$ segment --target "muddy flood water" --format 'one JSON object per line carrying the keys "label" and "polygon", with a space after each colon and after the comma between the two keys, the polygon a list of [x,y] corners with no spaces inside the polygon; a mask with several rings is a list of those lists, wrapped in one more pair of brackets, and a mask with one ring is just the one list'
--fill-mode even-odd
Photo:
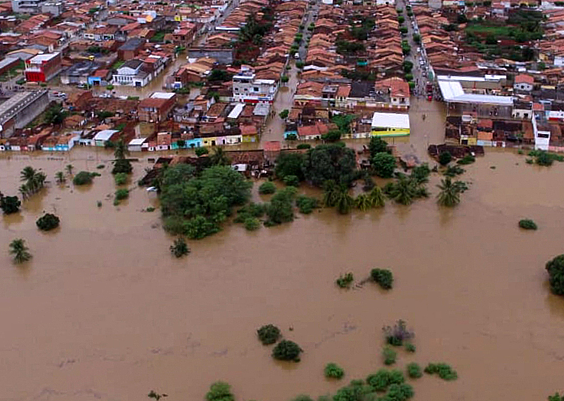
{"label": "muddy flood water", "polygon": [[[428,375],[414,382],[415,400],[545,400],[548,395],[564,389],[564,299],[549,294],[544,262],[564,251],[564,163],[542,168],[525,164],[525,156],[490,150],[461,176],[472,183],[455,210],[440,210],[433,197],[405,208],[388,203],[383,210],[339,216],[333,209],[298,217],[293,223],[249,233],[241,225],[227,227],[220,233],[201,241],[191,241],[192,254],[180,261],[172,258],[168,249],[173,239],[163,232],[158,209],[152,213],[142,210],[157,203],[155,197],[134,184],[148,162],[136,163],[130,199],[116,208],[110,199],[115,189],[106,152],[90,153],[92,160],[72,160],[76,172],[85,169],[102,173],[89,188],[58,187],[53,181],[54,172],[62,170],[69,160],[19,155],[0,158],[0,191],[11,195],[17,192],[20,169],[30,164],[45,171],[52,182],[43,192],[25,203],[22,213],[0,218],[0,374],[1,400],[77,401],[102,400],[144,400],[151,389],[169,394],[168,401],[202,400],[210,384],[219,379],[230,383],[237,400],[287,401],[301,392],[315,396],[331,393],[354,378],[362,378],[381,368],[382,327],[403,318],[415,332],[416,354],[398,353],[398,369],[410,362],[447,362],[457,370],[460,379],[449,383]],[[254,330],[266,323],[278,324],[286,338],[296,341],[305,351],[300,363],[276,363],[270,356],[271,348],[260,345]],[[374,267],[389,267],[395,275],[395,288],[387,293],[368,283],[362,288],[343,292],[333,284],[339,274],[350,271],[360,280]],[[26,239],[34,258],[22,267],[13,265],[7,251],[10,240],[20,237]],[[52,233],[39,233],[34,222],[45,210],[61,217],[61,227]],[[323,378],[323,366],[335,361],[347,372],[340,384]],[[534,218],[540,229],[527,233],[516,226],[520,218]],[[435,175],[428,186],[433,195],[437,193]]]}

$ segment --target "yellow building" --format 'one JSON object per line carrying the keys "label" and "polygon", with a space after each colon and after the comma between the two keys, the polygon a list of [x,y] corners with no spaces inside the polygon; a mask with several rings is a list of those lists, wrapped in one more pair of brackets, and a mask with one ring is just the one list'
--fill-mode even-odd
{"label": "yellow building", "polygon": [[408,114],[390,113],[375,112],[373,116],[371,127],[371,136],[386,136],[390,137],[397,136],[406,136],[410,135],[410,127],[409,116]]}

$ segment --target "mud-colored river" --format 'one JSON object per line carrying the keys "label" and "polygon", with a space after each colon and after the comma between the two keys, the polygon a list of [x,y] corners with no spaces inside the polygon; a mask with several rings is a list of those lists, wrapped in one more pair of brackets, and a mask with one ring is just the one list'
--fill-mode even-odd
{"label": "mud-colored river", "polygon": [[[451,383],[427,376],[414,383],[416,400],[542,400],[562,387],[564,380],[564,299],[549,294],[544,265],[549,258],[564,251],[563,164],[542,168],[526,165],[523,156],[492,151],[468,168],[464,178],[473,183],[456,210],[440,210],[431,198],[407,208],[388,204],[384,210],[340,216],[329,209],[282,226],[249,233],[237,225],[207,239],[191,243],[192,254],[182,260],[173,259],[168,250],[171,240],[161,229],[159,212],[141,212],[157,200],[134,184],[130,199],[116,209],[106,197],[115,190],[109,167],[97,171],[95,167],[111,157],[103,152],[89,154],[92,160],[74,160],[75,171],[86,169],[103,173],[88,190],[52,185],[27,203],[20,215],[1,218],[0,243],[0,374],[1,400],[81,401],[96,400],[142,400],[151,389],[169,394],[168,400],[202,400],[210,383],[220,379],[231,383],[238,400],[285,401],[298,394],[322,395],[344,385],[323,379],[323,366],[330,361],[339,363],[346,371],[345,383],[381,368],[382,326],[404,318],[416,333],[416,354],[399,353],[399,368],[410,362],[445,361],[457,369],[460,379]],[[300,364],[276,364],[255,336],[256,327],[271,322],[282,328],[285,336],[299,343],[305,352]],[[19,170],[29,164],[44,170],[51,180],[69,161],[14,155],[0,159],[0,191],[10,195],[17,191]],[[362,279],[374,267],[391,267],[396,278],[395,288],[387,294],[368,283],[361,289],[341,291],[333,283],[338,274],[349,270]],[[7,253],[8,242],[17,237],[26,239],[35,258],[23,267],[13,266]],[[34,225],[43,210],[61,216],[61,226],[55,233],[43,234]],[[541,228],[536,232],[523,232],[516,226],[519,218],[533,218]],[[136,180],[148,163],[135,164]],[[436,193],[436,176],[428,188]],[[86,155],[79,149],[73,158]]]}

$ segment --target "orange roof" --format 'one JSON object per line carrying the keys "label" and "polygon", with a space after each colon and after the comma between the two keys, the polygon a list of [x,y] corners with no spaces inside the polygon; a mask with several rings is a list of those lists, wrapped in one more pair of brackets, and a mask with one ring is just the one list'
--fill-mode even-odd
{"label": "orange roof", "polygon": [[527,83],[533,85],[534,83],[534,78],[531,76],[524,74],[520,74],[515,77],[515,83],[519,84],[520,83]]}

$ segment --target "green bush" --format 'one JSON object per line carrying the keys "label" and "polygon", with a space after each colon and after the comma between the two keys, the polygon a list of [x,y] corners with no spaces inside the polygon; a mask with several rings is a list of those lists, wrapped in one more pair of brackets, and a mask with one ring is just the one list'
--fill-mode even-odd
{"label": "green bush", "polygon": [[283,182],[286,184],[284,185],[298,187],[300,182],[299,178],[295,175],[287,175],[283,178]]}
{"label": "green bush", "polygon": [[412,386],[403,382],[402,384],[394,384],[390,385],[387,393],[383,399],[385,401],[406,401],[414,396],[414,392]]}
{"label": "green bush", "polygon": [[386,152],[380,152],[375,155],[372,159],[372,166],[377,176],[384,178],[392,178],[396,165],[396,158],[392,155]]}
{"label": "green bush", "polygon": [[205,397],[207,401],[234,401],[235,399],[232,393],[231,394],[231,389],[229,384],[224,382],[219,381],[214,383],[210,386],[210,390],[208,392]]}
{"label": "green bush", "polygon": [[397,357],[397,352],[392,349],[389,347],[384,347],[382,354],[384,360],[384,364],[386,365],[390,365],[395,364]]}
{"label": "green bush", "polygon": [[19,211],[21,205],[21,201],[19,200],[17,196],[3,196],[0,192],[0,208],[3,212],[5,214],[11,214],[15,213]]}
{"label": "green bush", "polygon": [[449,381],[458,379],[457,372],[448,365],[444,363],[429,363],[425,369],[424,368],[425,373],[430,374],[437,374],[441,379]]}
{"label": "green bush", "polygon": [[466,165],[474,163],[476,159],[475,158],[475,157],[469,154],[457,161],[457,164],[464,165]]}
{"label": "green bush", "polygon": [[254,217],[249,217],[244,220],[244,224],[245,228],[249,231],[254,231],[260,228],[261,223],[259,219]]}
{"label": "green bush", "polygon": [[370,385],[373,391],[381,392],[385,391],[390,385],[395,384],[400,384],[404,383],[405,379],[403,373],[398,370],[393,370],[381,369],[374,374],[369,375],[366,380],[367,384]]}
{"label": "green bush", "polygon": [[209,150],[207,148],[203,147],[199,147],[195,149],[195,155],[199,157],[209,153]]}
{"label": "green bush", "polygon": [[299,362],[300,360],[300,353],[304,351],[295,343],[292,341],[287,340],[283,340],[277,344],[273,350],[272,354],[273,358],[279,360]]}
{"label": "green bush", "polygon": [[344,375],[344,370],[336,364],[334,363],[329,363],[325,366],[324,370],[324,374],[326,378],[328,378],[341,379]]}
{"label": "green bush", "polygon": [[260,185],[258,190],[260,194],[272,194],[276,192],[276,187],[274,183],[270,181],[267,181]]}
{"label": "green bush", "polygon": [[127,189],[118,189],[115,193],[115,199],[119,201],[125,199],[127,199],[129,196],[129,190]]}
{"label": "green bush", "polygon": [[129,174],[132,172],[133,168],[130,161],[126,159],[118,159],[114,161],[114,165],[111,173],[114,174],[122,173]]}
{"label": "green bush", "polygon": [[264,205],[260,204],[256,204],[251,202],[243,207],[237,211],[237,216],[234,220],[235,223],[245,223],[245,220],[252,217],[257,218],[257,219],[263,216],[265,211]]}
{"label": "green bush", "polygon": [[407,366],[407,372],[409,377],[412,378],[419,378],[423,375],[421,367],[416,363],[409,363]]}
{"label": "green bush", "polygon": [[313,400],[310,396],[303,394],[302,394],[293,398],[292,401],[313,401]]}
{"label": "green bush", "polygon": [[91,184],[93,180],[93,174],[89,172],[85,171],[81,171],[75,175],[73,179],[73,184],[78,186],[83,185]]}
{"label": "green bush", "polygon": [[557,256],[546,264],[546,269],[549,275],[549,281],[552,292],[557,295],[564,295],[564,255]]}
{"label": "green bush", "polygon": [[312,145],[303,143],[297,145],[297,149],[310,149]]}
{"label": "green bush", "polygon": [[257,334],[259,339],[263,345],[267,345],[274,344],[280,338],[281,334],[280,329],[272,324],[268,324],[261,327],[257,330]]}
{"label": "green bush", "polygon": [[36,222],[37,227],[41,230],[44,231],[49,231],[58,227],[60,223],[60,219],[56,215],[48,213],[45,214],[45,215],[39,218]]}
{"label": "green bush", "polygon": [[393,285],[393,275],[391,271],[387,269],[371,269],[371,276],[372,280],[378,284],[384,289],[391,289]]}
{"label": "green bush", "polygon": [[349,288],[352,283],[354,280],[353,274],[351,272],[340,275],[338,279],[336,279],[336,284],[341,288]]}
{"label": "green bush", "polygon": [[127,181],[127,174],[125,173],[118,173],[114,175],[115,184],[118,185],[124,185]]}
{"label": "green bush", "polygon": [[407,352],[414,353],[416,352],[416,347],[415,345],[411,343],[407,343],[405,346]]}
{"label": "green bush", "polygon": [[296,200],[296,204],[298,208],[300,213],[304,214],[308,214],[312,213],[313,209],[317,208],[318,206],[318,201],[316,198],[312,197],[308,197],[304,195],[299,195]]}
{"label": "green bush", "polygon": [[446,151],[442,152],[441,152],[439,156],[439,162],[442,166],[446,166],[448,164],[452,161],[452,156],[450,152]]}
{"label": "green bush", "polygon": [[173,256],[177,258],[179,258],[186,255],[190,253],[190,250],[186,242],[183,238],[178,238],[174,241],[173,245],[170,246],[170,250]]}
{"label": "green bush", "polygon": [[519,221],[519,227],[524,229],[531,230],[537,230],[538,227],[534,221],[529,219],[523,219]]}

